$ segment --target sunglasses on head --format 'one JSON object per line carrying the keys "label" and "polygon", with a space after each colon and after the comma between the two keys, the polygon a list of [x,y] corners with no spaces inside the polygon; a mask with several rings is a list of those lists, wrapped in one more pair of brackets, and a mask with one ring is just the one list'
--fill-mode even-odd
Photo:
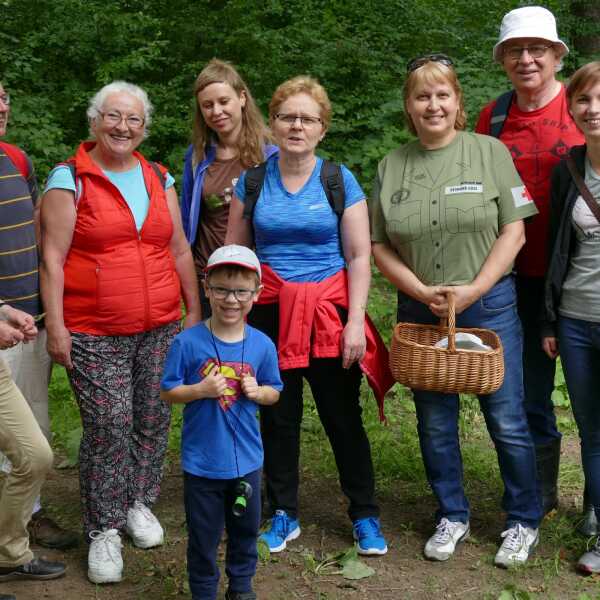
{"label": "sunglasses on head", "polygon": [[451,58],[444,54],[440,53],[433,53],[431,54],[427,54],[411,59],[407,64],[407,73],[411,73],[429,62],[435,62],[440,63],[448,67],[453,67],[454,64]]}

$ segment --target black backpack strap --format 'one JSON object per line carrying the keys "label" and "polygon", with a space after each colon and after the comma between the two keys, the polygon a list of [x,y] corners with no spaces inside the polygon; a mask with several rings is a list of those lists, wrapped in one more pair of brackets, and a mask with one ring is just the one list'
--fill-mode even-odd
{"label": "black backpack strap", "polygon": [[148,161],[152,169],[158,178],[164,190],[166,190],[166,184],[167,182],[165,174],[161,170],[156,162],[152,161]]}
{"label": "black backpack strap", "polygon": [[345,207],[345,191],[342,172],[340,165],[328,160],[324,159],[321,166],[320,177],[323,188],[325,191],[329,204],[340,221]]}
{"label": "black backpack strap", "polygon": [[252,220],[256,203],[262,189],[266,173],[266,161],[258,165],[247,170],[245,177],[245,194],[243,216],[244,219]]}
{"label": "black backpack strap", "polygon": [[512,103],[515,92],[511,90],[500,95],[497,99],[491,114],[489,135],[499,138]]}

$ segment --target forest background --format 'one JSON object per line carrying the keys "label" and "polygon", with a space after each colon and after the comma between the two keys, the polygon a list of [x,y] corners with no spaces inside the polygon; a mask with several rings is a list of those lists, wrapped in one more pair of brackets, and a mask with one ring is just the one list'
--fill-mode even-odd
{"label": "forest background", "polygon": [[[185,148],[189,144],[194,103],[192,88],[197,75],[212,56],[237,64],[264,113],[275,87],[288,78],[305,72],[318,78],[328,90],[334,108],[333,124],[318,153],[348,165],[368,193],[377,163],[388,151],[410,139],[403,117],[401,93],[408,59],[425,52],[444,52],[453,57],[465,95],[470,128],[483,105],[508,88],[507,77],[491,57],[503,13],[530,3],[511,0],[184,0],[0,0],[0,78],[11,95],[11,121],[7,139],[28,150],[42,184],[53,165],[66,159],[89,133],[85,113],[90,98],[102,85],[120,78],[144,87],[156,109],[149,137],[141,147],[147,157],[164,163],[180,182]],[[462,397],[460,424],[467,494],[473,501],[472,537],[464,550],[453,560],[452,569],[442,569],[422,559],[422,543],[430,533],[435,505],[423,471],[410,392],[396,385],[386,400],[387,427],[380,425],[372,395],[363,390],[364,420],[371,442],[383,522],[391,551],[386,558],[368,561],[373,573],[354,583],[341,576],[340,558],[351,541],[331,452],[308,391],[305,397],[302,446],[303,539],[281,557],[263,557],[255,584],[260,597],[269,600],[300,598],[327,600],[405,599],[600,600],[600,580],[576,576],[572,566],[588,542],[573,533],[581,511],[582,480],[577,437],[560,368],[554,395],[560,429],[564,432],[561,468],[561,509],[544,522],[541,549],[525,569],[507,573],[492,567],[502,520],[500,507],[501,483],[494,454],[475,397]],[[85,578],[85,549],[53,557],[68,562],[69,576],[34,593],[50,600],[80,599],[123,600],[181,597],[188,598],[179,459],[181,410],[174,410],[167,472],[157,513],[168,532],[166,547],[148,554],[126,545],[127,578],[120,586],[92,588]],[[76,465],[81,430],[78,412],[63,368],[55,367],[50,393],[53,439],[59,468],[44,488],[53,517],[74,529],[80,521]],[[600,55],[600,0],[546,0],[542,3],[557,16],[559,35],[572,50],[559,77],[566,78],[579,66]],[[384,336],[389,338],[395,315],[394,291],[375,271],[368,309]],[[33,597],[33,588],[23,582],[11,589],[24,598]]]}
{"label": "forest background", "polygon": [[[66,159],[89,131],[85,113],[90,96],[106,83],[121,78],[144,87],[156,109],[150,133],[142,148],[147,156],[165,164],[177,178],[182,174],[184,149],[189,142],[193,112],[192,85],[198,73],[212,56],[228,60],[238,66],[264,112],[275,86],[288,78],[305,72],[316,77],[325,85],[334,107],[333,124],[319,151],[348,165],[368,191],[376,164],[390,149],[410,139],[402,115],[401,89],[408,59],[425,52],[445,52],[454,59],[465,94],[470,126],[483,105],[508,87],[502,68],[492,63],[491,54],[503,13],[530,2],[475,0],[260,0],[171,0],[0,0],[0,76],[12,98],[12,121],[7,138],[25,148],[32,157],[42,182],[53,164]],[[590,58],[600,39],[600,2],[596,0],[550,0],[542,3],[556,15],[560,36],[571,48],[563,73],[567,75]]]}

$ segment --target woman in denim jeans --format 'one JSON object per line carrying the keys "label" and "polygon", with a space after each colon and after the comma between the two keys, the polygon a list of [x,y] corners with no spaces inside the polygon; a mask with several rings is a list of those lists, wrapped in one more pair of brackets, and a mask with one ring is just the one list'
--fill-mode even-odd
{"label": "woman in denim jeans", "polygon": [[[541,511],[536,487],[535,454],[523,408],[522,353],[522,332],[516,309],[515,289],[511,270],[515,256],[524,242],[523,219],[537,212],[503,144],[489,137],[463,131],[466,120],[462,93],[451,59],[439,53],[410,60],[404,91],[404,103],[410,129],[419,139],[391,152],[380,162],[370,205],[371,231],[374,259],[380,270],[399,290],[398,320],[420,323],[435,323],[448,312],[447,293],[455,294],[458,327],[492,328],[500,337],[504,348],[506,378],[497,392],[478,398],[495,447],[505,488],[502,503],[507,515],[503,540],[494,562],[501,567],[526,561],[537,540]],[[459,395],[414,390],[421,450],[428,479],[439,504],[435,531],[423,549],[427,558],[442,561],[451,557],[457,544],[469,535],[469,505],[463,490],[462,462],[458,434]]]}
{"label": "woman in denim jeans", "polygon": [[[550,240],[553,246],[546,282],[543,348],[552,359],[560,353],[571,402],[581,441],[581,452],[587,492],[596,517],[600,517],[600,412],[597,407],[600,393],[600,232],[600,222],[581,196],[565,160],[554,169],[552,180]],[[585,145],[573,147],[569,153],[573,164],[597,205],[600,200],[600,61],[586,64],[574,74],[567,89],[567,99],[570,111],[576,124],[585,136]],[[596,537],[594,546],[580,557],[577,568],[584,573],[600,573],[600,537]]]}

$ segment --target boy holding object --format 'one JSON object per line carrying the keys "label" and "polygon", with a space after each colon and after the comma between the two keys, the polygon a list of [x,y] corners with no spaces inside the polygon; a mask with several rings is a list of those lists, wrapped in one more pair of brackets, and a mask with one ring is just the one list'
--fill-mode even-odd
{"label": "boy holding object", "polygon": [[260,487],[263,450],[256,413],[258,404],[267,405],[275,403],[282,388],[275,347],[266,335],[246,324],[245,319],[262,288],[260,264],[254,252],[245,247],[231,245],[218,248],[208,259],[205,289],[212,311],[211,318],[177,335],[170,349],[163,372],[161,398],[170,403],[185,403],[182,434],[182,465],[184,472],[184,497],[189,538],[187,555],[190,586],[194,600],[212,600],[216,598],[219,577],[216,556],[224,525],[227,531],[226,571],[229,581],[226,600],[256,600],[251,583],[257,564],[257,538],[260,520]]}

